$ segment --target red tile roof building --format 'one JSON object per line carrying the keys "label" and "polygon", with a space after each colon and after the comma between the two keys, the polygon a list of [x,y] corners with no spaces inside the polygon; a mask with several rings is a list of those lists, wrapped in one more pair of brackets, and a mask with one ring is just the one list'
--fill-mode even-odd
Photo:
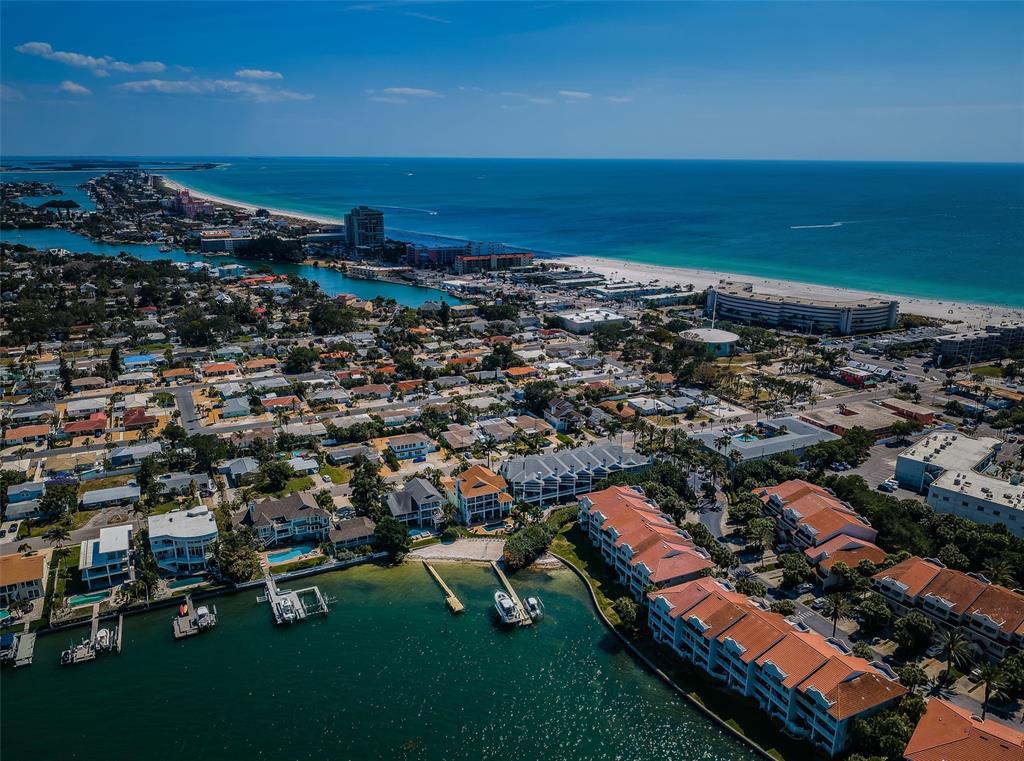
{"label": "red tile roof building", "polygon": [[906,761],[1024,761],[1024,732],[1006,726],[991,719],[983,720],[973,715],[970,711],[938,699],[929,699],[925,712],[918,724],[904,752]]}

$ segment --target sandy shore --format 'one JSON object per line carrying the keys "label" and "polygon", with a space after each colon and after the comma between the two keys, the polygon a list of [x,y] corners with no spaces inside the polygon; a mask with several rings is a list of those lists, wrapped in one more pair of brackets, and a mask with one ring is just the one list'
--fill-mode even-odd
{"label": "sandy shore", "polygon": [[[845,301],[851,301],[871,297],[899,300],[901,312],[960,323],[955,328],[962,331],[1005,321],[1024,322],[1024,309],[921,298],[772,279],[719,271],[671,267],[586,256],[572,256],[562,258],[546,259],[604,275],[611,280],[629,280],[647,283],[654,281],[665,284],[692,285],[698,291],[717,284],[722,279],[731,279],[753,282],[755,290],[776,294],[817,297]],[[259,208],[265,208],[270,214],[297,220],[329,225],[343,224],[343,218],[316,215],[277,208],[263,207],[217,196],[190,188],[161,175],[163,182],[174,190],[187,189],[193,197],[254,212]]]}
{"label": "sandy shore", "polygon": [[963,323],[957,326],[958,331],[1006,321],[1024,321],[1024,310],[963,302],[946,301],[857,290],[791,281],[768,279],[748,275],[708,270],[669,267],[587,256],[572,256],[553,260],[560,263],[603,275],[611,280],[625,280],[646,283],[654,281],[662,284],[693,285],[695,290],[701,290],[717,284],[722,278],[752,282],[756,292],[851,301],[871,297],[899,300],[901,312]]}

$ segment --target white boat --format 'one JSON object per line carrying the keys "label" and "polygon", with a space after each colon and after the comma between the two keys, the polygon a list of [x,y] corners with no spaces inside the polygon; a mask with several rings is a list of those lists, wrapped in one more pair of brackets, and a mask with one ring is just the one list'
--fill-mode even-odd
{"label": "white boat", "polygon": [[512,624],[518,622],[519,618],[515,605],[509,595],[503,591],[497,590],[494,595],[495,608],[502,622],[508,624]]}
{"label": "white boat", "polygon": [[528,597],[525,601],[527,612],[533,621],[537,621],[543,618],[544,614],[542,603],[538,597]]}
{"label": "white boat", "polygon": [[216,623],[216,619],[207,606],[199,606],[196,610],[195,621],[199,629],[212,628]]}
{"label": "white boat", "polygon": [[95,649],[99,651],[106,651],[111,649],[113,645],[113,642],[110,630],[105,628],[101,628],[97,632],[94,644]]}
{"label": "white boat", "polygon": [[297,613],[291,599],[285,597],[280,600],[278,605],[281,621],[288,623],[294,622],[297,618]]}

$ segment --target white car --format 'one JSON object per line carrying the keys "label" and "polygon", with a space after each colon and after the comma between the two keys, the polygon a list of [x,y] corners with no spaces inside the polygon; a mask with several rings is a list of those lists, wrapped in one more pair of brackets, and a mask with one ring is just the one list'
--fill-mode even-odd
{"label": "white car", "polygon": [[323,481],[327,483],[331,483],[332,481],[331,476],[327,474],[323,474],[322,477]]}

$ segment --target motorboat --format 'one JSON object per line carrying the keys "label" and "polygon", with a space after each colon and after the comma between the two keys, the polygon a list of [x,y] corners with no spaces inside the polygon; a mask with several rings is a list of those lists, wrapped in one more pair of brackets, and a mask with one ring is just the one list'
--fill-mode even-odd
{"label": "motorboat", "polygon": [[543,605],[538,597],[528,597],[525,601],[525,606],[528,614],[533,621],[538,621],[543,618],[544,614]]}
{"label": "motorboat", "polygon": [[515,605],[509,595],[505,592],[501,590],[497,590],[494,595],[495,608],[501,621],[506,624],[513,624],[519,622],[519,615]]}
{"label": "motorboat", "polygon": [[298,619],[298,615],[294,605],[291,599],[284,597],[278,603],[278,608],[280,616],[280,620],[285,623],[291,623]]}
{"label": "motorboat", "polygon": [[99,651],[106,651],[112,649],[113,645],[113,638],[110,630],[105,628],[101,628],[97,632],[94,644],[95,649]]}
{"label": "motorboat", "polygon": [[204,629],[213,627],[216,623],[216,619],[207,606],[199,606],[196,610],[195,621],[199,629]]}

